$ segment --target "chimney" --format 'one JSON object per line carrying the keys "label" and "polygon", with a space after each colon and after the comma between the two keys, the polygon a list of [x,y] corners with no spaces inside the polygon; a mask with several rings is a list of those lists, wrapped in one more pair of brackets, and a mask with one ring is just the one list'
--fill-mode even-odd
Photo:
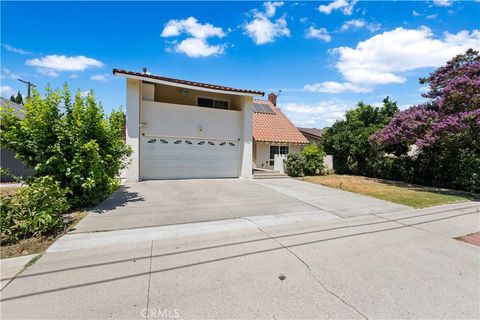
{"label": "chimney", "polygon": [[268,95],[268,99],[275,107],[277,104],[277,95],[273,93],[271,93]]}

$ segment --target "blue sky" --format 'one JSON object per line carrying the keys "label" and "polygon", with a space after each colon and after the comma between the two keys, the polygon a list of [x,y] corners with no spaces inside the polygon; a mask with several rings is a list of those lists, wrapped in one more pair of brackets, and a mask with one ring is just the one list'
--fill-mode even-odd
{"label": "blue sky", "polygon": [[125,79],[112,76],[112,68],[141,71],[144,66],[153,74],[269,92],[283,90],[278,100],[283,111],[299,126],[323,127],[331,124],[359,101],[377,105],[388,94],[403,108],[422,101],[420,94],[426,89],[418,84],[418,78],[427,74],[453,56],[471,47],[480,50],[480,3],[476,1],[360,1],[336,0],[321,2],[62,2],[1,2],[1,95],[8,98],[13,91],[27,92],[25,86],[15,79],[31,80],[42,92],[47,84],[60,88],[65,81],[75,90],[79,88],[84,92],[92,89],[107,111],[125,104]]}

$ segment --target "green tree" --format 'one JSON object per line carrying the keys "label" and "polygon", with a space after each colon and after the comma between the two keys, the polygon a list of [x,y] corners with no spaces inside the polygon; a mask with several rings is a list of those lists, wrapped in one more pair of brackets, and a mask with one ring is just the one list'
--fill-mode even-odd
{"label": "green tree", "polygon": [[[326,153],[333,155],[335,171],[342,174],[358,174],[370,176],[375,175],[375,164],[379,157],[383,157],[384,151],[377,146],[369,142],[369,137],[375,132],[389,123],[391,117],[399,111],[396,102],[386,97],[383,101],[383,107],[375,107],[359,102],[356,109],[346,111],[345,120],[336,121],[331,128],[327,129],[324,136],[324,149]],[[388,150],[392,153],[396,150]]]}
{"label": "green tree", "polygon": [[15,96],[12,94],[10,98],[11,103],[12,102],[15,102]]}
{"label": "green tree", "polygon": [[18,91],[14,101],[15,103],[23,105],[23,97],[21,93],[19,92],[21,91]]}
{"label": "green tree", "polygon": [[79,89],[72,102],[70,91],[65,83],[63,92],[51,90],[48,86],[44,98],[35,90],[32,97],[25,102],[24,109],[24,116],[21,120],[12,109],[2,111],[2,129],[0,133],[1,146],[12,150],[16,153],[16,157],[27,165],[35,169],[37,176],[51,176],[65,188],[70,190],[70,202],[73,206],[93,204],[107,196],[119,186],[117,177],[122,169],[126,166],[131,150],[122,140],[122,130],[125,118],[122,111],[113,111],[109,117],[105,116],[101,104],[95,101],[93,91],[83,98]]}

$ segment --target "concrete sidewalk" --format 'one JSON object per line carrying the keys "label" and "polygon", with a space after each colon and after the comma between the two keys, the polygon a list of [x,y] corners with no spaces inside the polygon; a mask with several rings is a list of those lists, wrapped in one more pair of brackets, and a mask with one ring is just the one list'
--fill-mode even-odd
{"label": "concrete sidewalk", "polygon": [[17,318],[59,318],[66,319],[105,318],[140,319],[149,314],[151,318],[159,318],[159,314],[182,318],[234,319],[243,318],[336,318],[347,319],[384,318],[457,318],[479,319],[480,251],[478,247],[452,239],[452,230],[469,233],[480,229],[478,202],[422,211],[424,215],[414,216],[410,213],[360,216],[341,219],[323,219],[272,224],[252,221],[256,228],[242,228],[86,249],[49,252],[14,280],[2,292],[2,319]]}
{"label": "concrete sidewalk", "polygon": [[28,255],[12,258],[4,259],[0,259],[0,291],[19,273],[23,270],[29,261],[33,259],[37,255]]}

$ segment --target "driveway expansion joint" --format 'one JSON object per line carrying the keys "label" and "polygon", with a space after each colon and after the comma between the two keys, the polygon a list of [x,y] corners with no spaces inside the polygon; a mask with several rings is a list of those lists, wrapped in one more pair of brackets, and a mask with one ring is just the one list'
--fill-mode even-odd
{"label": "driveway expansion joint", "polygon": [[310,267],[309,264],[293,251],[263,229],[255,222],[246,216],[245,219],[249,221],[255,225],[259,231],[266,235],[269,238],[275,242],[284,249],[288,251],[292,255],[302,264],[306,267],[307,270],[310,275],[327,293],[341,301],[345,305],[352,309],[364,319],[368,319],[368,317],[366,316],[353,305],[349,303],[337,294],[331,290],[323,283],[321,281],[313,272]]}

